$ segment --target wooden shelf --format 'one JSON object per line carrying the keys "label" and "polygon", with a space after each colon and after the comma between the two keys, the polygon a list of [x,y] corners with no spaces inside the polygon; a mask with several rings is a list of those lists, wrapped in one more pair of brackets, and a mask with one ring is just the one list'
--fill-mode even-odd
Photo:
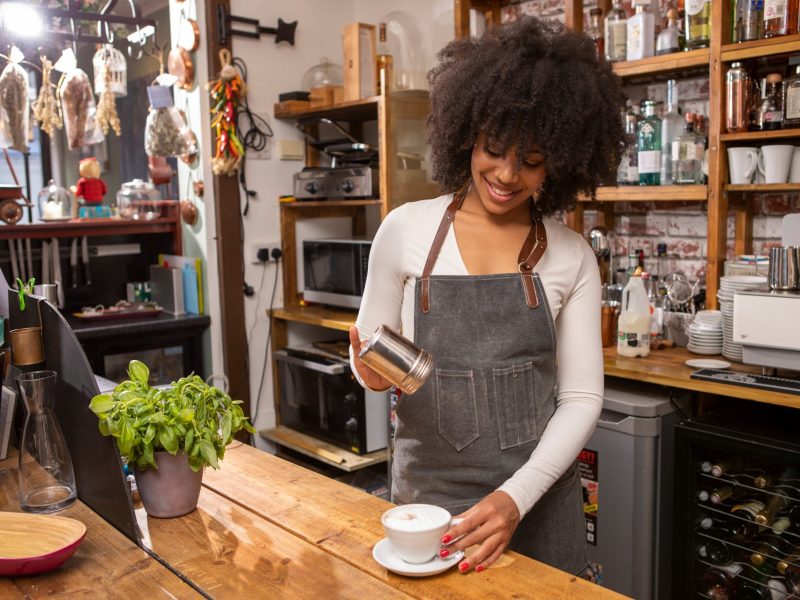
{"label": "wooden shelf", "polygon": [[[600,202],[647,201],[676,201],[707,201],[707,185],[690,185],[680,186],[676,185],[664,186],[632,186],[606,187],[597,188],[596,200]],[[581,197],[579,201],[586,202],[591,201],[590,197]]]}
{"label": "wooden shelf", "polygon": [[348,331],[351,326],[355,324],[357,312],[348,310],[331,308],[320,305],[314,305],[312,306],[295,306],[273,309],[270,316],[275,319],[286,321],[297,322],[320,326],[332,329],[344,331]]}
{"label": "wooden shelf", "polygon": [[292,120],[309,117],[326,117],[334,120],[357,121],[365,121],[377,119],[378,113],[377,107],[381,96],[373,96],[373,97],[322,107],[307,108],[299,110],[276,111],[274,116],[278,119]]}
{"label": "wooden shelf", "polygon": [[281,208],[296,210],[300,210],[312,208],[329,207],[344,207],[367,206],[378,206],[382,204],[382,199],[360,199],[344,200],[340,199],[320,200],[300,200],[292,202],[284,202],[280,203]]}
{"label": "wooden shelf", "polygon": [[730,62],[777,55],[782,54],[797,54],[800,50],[800,35],[797,34],[788,36],[780,36],[775,38],[763,39],[735,44],[727,44],[722,46],[721,51],[721,58],[722,62]]}
{"label": "wooden shelf", "polygon": [[785,192],[800,192],[800,184],[796,183],[784,183],[782,184],[726,184],[724,187],[724,191],[729,192],[743,192],[762,193]]}
{"label": "wooden shelf", "polygon": [[676,52],[666,55],[656,56],[634,61],[626,61],[614,63],[613,68],[616,74],[622,77],[627,77],[651,75],[664,75],[675,72],[704,67],[707,69],[710,62],[710,49],[699,49],[682,52]]}
{"label": "wooden shelf", "polygon": [[786,129],[767,131],[754,131],[735,133],[724,133],[720,135],[721,141],[728,142],[752,142],[765,141],[777,139],[794,138],[800,138],[800,128],[790,128]]}
{"label": "wooden shelf", "polygon": [[299,432],[288,427],[279,425],[273,428],[261,431],[260,435],[264,438],[308,456],[327,464],[348,472],[354,471],[388,461],[388,450],[384,449],[363,455],[353,453],[309,435]]}

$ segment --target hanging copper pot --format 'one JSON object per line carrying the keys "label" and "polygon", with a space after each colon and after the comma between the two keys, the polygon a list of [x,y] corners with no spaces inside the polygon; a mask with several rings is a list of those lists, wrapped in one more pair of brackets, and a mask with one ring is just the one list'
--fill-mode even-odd
{"label": "hanging copper pot", "polygon": [[200,42],[200,29],[196,20],[187,18],[182,20],[178,29],[178,40],[177,45],[189,52],[194,52],[198,49]]}
{"label": "hanging copper pot", "polygon": [[198,211],[197,207],[191,199],[187,198],[180,201],[180,213],[183,220],[187,225],[192,226],[196,224],[198,217]]}
{"label": "hanging copper pot", "polygon": [[196,196],[202,198],[204,194],[204,182],[202,181],[194,181],[193,186],[194,192]]}
{"label": "hanging copper pot", "polygon": [[187,130],[186,138],[187,136],[188,147],[192,150],[178,157],[187,165],[191,166],[195,164],[199,154],[198,150],[199,146],[196,134],[192,130]]}
{"label": "hanging copper pot", "polygon": [[178,78],[177,84],[179,88],[186,90],[191,90],[194,85],[194,67],[192,59],[188,51],[181,47],[177,46],[168,52],[168,72]]}

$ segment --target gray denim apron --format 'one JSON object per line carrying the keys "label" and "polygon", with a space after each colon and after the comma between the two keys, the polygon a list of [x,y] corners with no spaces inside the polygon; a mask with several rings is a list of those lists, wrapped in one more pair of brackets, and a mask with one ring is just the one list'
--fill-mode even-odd
{"label": "gray denim apron", "polygon": [[[556,367],[556,333],[541,280],[532,270],[547,247],[546,234],[540,214],[535,217],[519,258],[520,273],[472,276],[430,276],[437,257],[464,196],[458,194],[447,208],[433,243],[421,278],[415,282],[415,343],[430,352],[435,360],[435,374],[413,395],[398,400],[392,472],[392,500],[397,503],[423,502],[442,506],[455,515],[465,511],[505,482],[529,459],[555,409]],[[576,575],[587,565],[582,495],[577,467],[574,463],[522,520],[511,541],[510,549]]]}

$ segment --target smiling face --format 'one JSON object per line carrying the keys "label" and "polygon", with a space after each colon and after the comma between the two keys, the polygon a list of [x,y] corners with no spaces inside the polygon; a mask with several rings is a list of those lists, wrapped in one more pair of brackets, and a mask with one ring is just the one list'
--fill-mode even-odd
{"label": "smiling face", "polygon": [[512,214],[519,210],[528,210],[527,199],[536,196],[540,187],[545,180],[546,172],[544,156],[536,149],[522,157],[521,164],[518,164],[517,147],[513,146],[504,150],[499,144],[491,142],[484,135],[480,135],[473,148],[471,160],[471,169],[473,184],[471,193],[477,195],[483,208],[490,214],[499,216]]}

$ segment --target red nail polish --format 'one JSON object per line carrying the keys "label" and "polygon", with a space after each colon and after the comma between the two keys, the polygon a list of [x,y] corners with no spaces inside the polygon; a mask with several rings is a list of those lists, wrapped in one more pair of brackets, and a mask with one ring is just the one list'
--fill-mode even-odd
{"label": "red nail polish", "polygon": [[442,544],[446,544],[450,542],[452,539],[453,538],[449,535],[444,535],[442,538],[441,542]]}
{"label": "red nail polish", "polygon": [[449,556],[450,552],[448,549],[444,549],[439,552],[440,557],[444,558],[448,556]]}
{"label": "red nail polish", "polygon": [[459,570],[462,572],[466,572],[469,568],[470,567],[469,563],[465,562],[464,562],[459,565]]}
{"label": "red nail polish", "polygon": [[481,572],[486,569],[485,568],[483,565],[478,565],[475,569],[476,572]]}

